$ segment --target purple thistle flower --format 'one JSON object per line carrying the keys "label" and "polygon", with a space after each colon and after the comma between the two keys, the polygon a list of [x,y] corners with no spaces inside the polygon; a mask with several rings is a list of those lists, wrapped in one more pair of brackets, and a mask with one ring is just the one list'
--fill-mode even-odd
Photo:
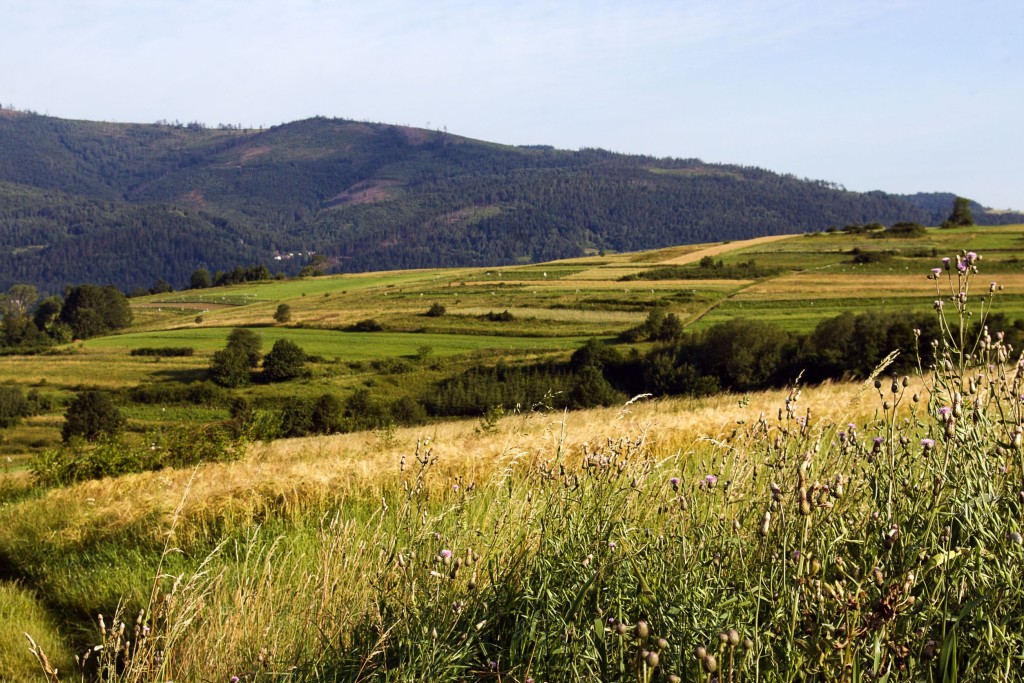
{"label": "purple thistle flower", "polygon": [[935,441],[929,438],[925,438],[921,440],[920,444],[926,448],[930,448],[935,445]]}
{"label": "purple thistle flower", "polygon": [[442,558],[446,559],[451,558],[453,554],[451,550],[447,549],[442,549],[439,554]]}
{"label": "purple thistle flower", "polygon": [[[950,416],[952,409],[948,406],[941,406],[938,411],[940,416],[944,418]],[[1024,399],[1024,397],[1021,398]]]}
{"label": "purple thistle flower", "polygon": [[931,272],[933,276],[938,277],[942,271],[942,269],[940,268],[933,268],[932,267]]}
{"label": "purple thistle flower", "polygon": [[878,445],[880,445],[884,442],[884,438],[880,436],[877,436],[873,438],[873,442]]}
{"label": "purple thistle flower", "polygon": [[240,680],[238,676],[231,676],[229,680],[229,683],[239,683],[239,679]]}
{"label": "purple thistle flower", "polygon": [[946,271],[950,269],[950,264],[951,260],[949,257],[945,257],[942,259],[943,267]]}
{"label": "purple thistle flower", "polygon": [[679,487],[680,481],[680,477],[671,477],[669,481],[670,485],[672,486],[673,490],[677,491]]}
{"label": "purple thistle flower", "polygon": [[717,475],[709,474],[704,477],[703,483],[708,487],[712,487],[716,485],[718,480]]}
{"label": "purple thistle flower", "polygon": [[958,272],[963,273],[967,271],[967,264],[965,261],[958,259],[957,268]]}
{"label": "purple thistle flower", "polygon": [[966,259],[967,263],[973,263],[978,260],[978,255],[974,251],[966,253]]}

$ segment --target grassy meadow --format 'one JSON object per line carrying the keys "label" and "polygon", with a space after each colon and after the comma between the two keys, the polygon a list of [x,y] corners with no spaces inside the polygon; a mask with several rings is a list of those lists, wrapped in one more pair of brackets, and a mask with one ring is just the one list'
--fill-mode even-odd
{"label": "grassy meadow", "polygon": [[[995,333],[964,341],[959,329],[993,311],[1024,318],[1024,226],[929,231],[923,238],[891,239],[835,233],[614,255],[515,267],[328,277],[134,298],[136,324],[121,334],[74,343],[51,354],[0,358],[0,379],[54,397],[54,409],[3,432],[0,505],[0,680],[21,681],[682,681],[1018,681],[1024,668],[1024,378],[1018,356]],[[617,407],[571,412],[526,405],[494,415],[338,435],[248,443],[240,458],[46,488],[34,485],[25,467],[32,454],[60,441],[60,403],[84,385],[126,390],[138,384],[197,381],[233,326],[249,326],[265,343],[287,337],[316,357],[305,380],[245,388],[247,396],[276,400],[370,387],[387,395],[452,374],[470,363],[563,358],[591,338],[611,338],[661,304],[695,329],[735,317],[756,317],[799,332],[843,311],[932,311],[936,297],[945,301],[937,363],[917,376],[893,376],[882,367],[869,380],[696,398],[639,397]],[[227,419],[222,408],[153,404],[126,410],[133,427]],[[742,280],[700,279],[703,258],[779,269],[770,277]],[[941,258],[964,250],[983,258],[948,280],[953,296],[925,277]],[[130,356],[132,348],[192,346],[196,355],[177,358]],[[668,265],[697,273],[670,280],[619,279]],[[345,330],[370,317],[383,327],[378,333]],[[289,324],[271,320],[280,302],[292,307]],[[424,315],[433,302],[445,306],[444,316]],[[884,256],[853,264],[865,251]],[[986,298],[991,281],[1004,287]],[[510,321],[487,318],[507,310]]]}

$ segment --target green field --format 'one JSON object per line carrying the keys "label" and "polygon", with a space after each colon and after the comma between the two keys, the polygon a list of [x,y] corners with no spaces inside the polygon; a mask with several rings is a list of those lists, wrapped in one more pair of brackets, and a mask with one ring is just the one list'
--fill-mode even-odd
{"label": "green field", "polygon": [[[268,349],[279,339],[289,339],[300,345],[307,354],[344,361],[357,361],[409,356],[415,356],[422,347],[430,347],[430,353],[438,355],[455,355],[490,349],[496,352],[530,350],[563,350],[576,348],[586,341],[586,337],[532,337],[489,335],[458,335],[379,332],[350,332],[327,330],[265,327],[253,328],[262,339],[264,347]],[[223,347],[231,328],[190,328],[177,330],[129,333],[84,341],[79,346],[87,353],[94,351],[129,351],[137,348],[192,347],[201,355],[209,355]]]}
{"label": "green field", "polygon": [[[706,245],[509,268],[324,277],[133,298],[136,323],[123,332],[33,354],[0,357],[0,384],[14,384],[49,406],[0,434],[0,680],[49,680],[22,640],[28,631],[67,680],[79,680],[72,654],[102,643],[99,680],[121,683],[161,680],[508,680],[708,681],[893,680],[1015,680],[1024,651],[1019,426],[1024,420],[1011,352],[1000,343],[947,347],[948,361],[933,372],[862,383],[836,381],[801,388],[631,402],[622,394],[593,411],[553,411],[554,391],[529,402],[488,394],[501,376],[524,391],[557,381],[571,353],[594,337],[609,340],[656,312],[675,313],[689,331],[742,317],[800,333],[842,313],[880,312],[889,318],[932,312],[936,297],[950,301],[949,280],[925,277],[941,258],[969,248],[982,255],[962,323],[980,319],[994,281],[996,311],[1024,319],[1024,226],[931,231],[913,241],[825,233],[766,242]],[[252,329],[266,354],[277,340],[289,339],[314,357],[296,379],[224,388],[206,382],[210,360],[236,325]],[[126,437],[80,451],[59,448],[65,405],[92,385],[112,391],[128,421]],[[205,447],[233,421],[238,404],[256,416],[224,458],[132,469],[136,460],[183,442],[186,456]],[[288,409],[334,397],[340,425],[306,438],[283,438]],[[43,473],[68,452],[72,469],[103,452],[124,469],[65,485],[40,485]],[[779,270],[773,276],[741,280],[701,278],[701,257]],[[477,396],[487,411],[426,414],[426,404]],[[687,269],[685,280],[623,280],[622,276],[667,265]],[[122,618],[136,645],[126,651],[96,625],[101,612],[109,625]],[[192,357],[131,356],[133,348],[193,347]],[[657,343],[614,344],[620,358],[640,358]],[[370,318],[383,327],[378,333],[345,330]],[[280,303],[291,306],[291,322],[272,324]],[[254,426],[274,423],[279,431],[264,439]],[[444,316],[425,315],[434,302],[445,306]]]}

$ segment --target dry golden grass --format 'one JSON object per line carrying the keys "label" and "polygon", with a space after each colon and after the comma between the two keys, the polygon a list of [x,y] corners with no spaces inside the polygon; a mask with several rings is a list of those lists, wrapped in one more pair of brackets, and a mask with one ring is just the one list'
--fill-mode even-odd
{"label": "dry golden grass", "polygon": [[750,239],[718,244],[699,249],[679,256],[675,256],[659,262],[659,265],[683,265],[698,262],[706,256],[715,256],[730,252],[737,251],[771,242],[793,238],[797,235],[773,235]]}
{"label": "dry golden grass", "polygon": [[[374,500],[383,486],[397,479],[402,456],[410,458],[418,440],[425,440],[438,458],[435,481],[450,482],[458,477],[481,484],[506,467],[551,459],[559,449],[573,459],[581,453],[582,446],[642,433],[660,456],[697,453],[704,448],[701,437],[721,438],[743,421],[752,422],[762,414],[772,420],[785,401],[785,391],[769,391],[744,395],[723,395],[699,399],[640,400],[623,407],[563,413],[557,412],[516,414],[501,419],[493,433],[481,431],[479,422],[467,420],[384,432],[362,433],[283,440],[253,445],[242,461],[203,465],[197,470],[166,470],[88,482],[48,492],[43,506],[33,504],[37,514],[53,515],[46,525],[72,544],[81,535],[99,528],[111,530],[162,517],[166,523],[155,526],[166,528],[186,488],[190,488],[179,527],[183,542],[194,531],[225,522],[244,522],[270,515],[292,516],[304,513],[326,502],[353,497]],[[800,404],[816,406],[811,419],[842,422],[869,418],[876,408],[871,389],[862,384],[838,383],[803,389]]]}

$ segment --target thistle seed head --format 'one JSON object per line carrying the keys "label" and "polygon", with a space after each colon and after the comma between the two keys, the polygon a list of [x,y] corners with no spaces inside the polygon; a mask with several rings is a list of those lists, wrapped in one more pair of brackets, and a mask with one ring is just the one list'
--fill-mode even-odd
{"label": "thistle seed head", "polygon": [[635,626],[635,632],[637,637],[642,640],[646,639],[649,635],[649,627],[646,621],[640,619]]}

